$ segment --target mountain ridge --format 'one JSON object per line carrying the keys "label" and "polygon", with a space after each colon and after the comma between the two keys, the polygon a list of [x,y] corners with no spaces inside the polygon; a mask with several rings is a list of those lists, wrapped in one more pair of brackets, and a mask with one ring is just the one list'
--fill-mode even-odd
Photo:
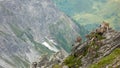
{"label": "mountain ridge", "polygon": [[[80,35],[77,29],[79,29],[79,27],[67,16],[63,13],[57,9],[51,0],[11,0],[13,1],[7,0],[1,0],[0,3],[0,47],[0,53],[1,53],[0,57],[0,62],[1,62],[0,66],[6,68],[29,68],[31,63],[37,59],[38,57],[47,53],[48,53],[48,56],[52,55],[52,54],[61,49],[63,49],[68,52],[70,52],[71,46],[71,41],[75,40],[74,39],[75,36],[76,38],[79,34]],[[83,29],[80,30],[84,30],[84,27]],[[76,30],[75,29],[73,28],[76,28]],[[72,35],[74,36],[69,36]]]}

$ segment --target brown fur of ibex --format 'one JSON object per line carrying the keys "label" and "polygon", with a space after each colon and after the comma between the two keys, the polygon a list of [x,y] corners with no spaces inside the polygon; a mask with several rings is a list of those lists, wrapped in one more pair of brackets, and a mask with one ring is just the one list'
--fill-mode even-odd
{"label": "brown fur of ibex", "polygon": [[107,32],[109,28],[109,23],[108,23],[104,21],[103,22],[100,26],[100,27],[105,29]]}
{"label": "brown fur of ibex", "polygon": [[101,27],[102,28],[96,29],[96,31],[97,33],[102,34],[106,31],[105,28]]}
{"label": "brown fur of ibex", "polygon": [[82,38],[80,36],[76,38],[75,42],[78,43],[76,42],[81,42],[82,40]]}

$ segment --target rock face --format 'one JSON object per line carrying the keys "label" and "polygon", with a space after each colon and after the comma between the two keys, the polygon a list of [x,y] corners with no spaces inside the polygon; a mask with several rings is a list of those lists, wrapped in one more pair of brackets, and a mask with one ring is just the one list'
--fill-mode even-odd
{"label": "rock face", "polygon": [[80,32],[78,31],[81,31],[81,33],[85,33],[85,32],[84,28],[83,31],[79,29],[79,26],[74,23],[70,18],[63,13],[58,10],[54,5],[51,0],[0,0],[0,55],[0,67],[3,68],[29,68],[30,63],[34,61],[37,57],[43,54],[47,53],[50,55],[55,52],[57,52],[62,48],[68,52],[70,51],[71,45],[70,47],[71,41],[73,41],[75,37],[80,35]]}
{"label": "rock face", "polygon": [[[83,58],[82,59],[83,64],[82,62],[83,66],[84,67],[89,66],[89,64],[95,63],[101,59],[102,58],[108,55],[115,49],[118,47],[120,47],[120,32],[116,32],[110,31],[109,32],[104,34],[103,36],[107,38],[102,40],[101,39],[102,45],[100,45],[99,50],[98,48],[96,52],[95,50],[96,54],[99,54],[97,56],[91,59],[90,59],[93,54],[94,56],[94,53],[90,55],[87,55]],[[90,44],[89,42],[88,44]],[[97,43],[97,45],[98,45],[98,44]],[[81,48],[80,47],[80,49],[81,49]]]}
{"label": "rock face", "polygon": [[[36,68],[52,68],[54,64],[61,64],[63,62],[64,58],[68,56],[68,53],[63,50],[60,50],[60,51],[54,54],[50,57],[47,56],[49,55],[45,55],[40,58],[36,63],[37,63],[37,66],[35,67],[35,65],[30,66],[33,68]],[[33,63],[35,63],[34,61]]]}
{"label": "rock face", "polygon": [[[107,57],[111,56],[110,54],[116,49],[120,47],[120,32],[118,32],[114,30],[111,28],[109,28],[109,29],[101,33],[100,33],[96,31],[94,31],[89,34],[88,34],[87,38],[87,42],[86,40],[85,42],[74,47],[72,53],[64,60],[63,65],[67,65],[70,68],[93,68],[95,67],[90,67],[91,65],[96,63],[105,57],[109,56]],[[107,68],[107,67],[109,68],[111,65],[113,68],[115,67],[119,67],[120,64],[119,63],[120,59],[119,58],[120,55],[118,55],[117,58],[114,58],[114,62],[110,64],[104,66],[103,68]],[[101,29],[101,27],[96,28],[99,29]],[[117,53],[119,53],[118,51]]]}

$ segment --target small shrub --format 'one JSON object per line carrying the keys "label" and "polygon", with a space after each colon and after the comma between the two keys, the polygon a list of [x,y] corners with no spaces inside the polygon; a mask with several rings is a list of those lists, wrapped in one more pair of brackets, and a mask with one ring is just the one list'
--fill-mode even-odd
{"label": "small shrub", "polygon": [[81,67],[81,58],[75,57],[72,55],[71,55],[64,60],[64,64],[68,66],[70,68],[79,68],[80,65]]}

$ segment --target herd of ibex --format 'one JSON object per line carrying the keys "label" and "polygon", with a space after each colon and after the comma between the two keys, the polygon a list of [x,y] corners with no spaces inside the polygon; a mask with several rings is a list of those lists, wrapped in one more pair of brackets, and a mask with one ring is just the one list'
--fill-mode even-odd
{"label": "herd of ibex", "polygon": [[[101,35],[105,32],[108,32],[109,27],[109,23],[108,23],[104,21],[103,22],[100,26],[100,27],[95,30],[95,32],[91,32],[90,34],[99,33],[97,34]],[[77,37],[75,43],[83,41],[82,40],[82,38],[81,37]],[[86,35],[86,38],[90,40],[90,38],[92,42],[94,39],[95,38],[93,38],[88,35]]]}
{"label": "herd of ibex", "polygon": [[[86,44],[90,45],[90,43],[95,42],[94,44],[99,46],[103,45],[103,44],[100,39],[99,36],[102,38],[104,38],[103,35],[105,33],[109,32],[110,26],[109,28],[109,23],[103,21],[103,23],[99,26],[100,27],[90,33],[86,35],[87,40],[85,40],[90,42]],[[79,46],[81,44],[82,40],[83,39],[79,36],[80,37],[77,37],[74,44],[73,45],[72,51],[74,52]],[[88,52],[93,53],[92,50],[93,52],[94,48],[88,48]],[[74,57],[76,55],[75,53]]]}

